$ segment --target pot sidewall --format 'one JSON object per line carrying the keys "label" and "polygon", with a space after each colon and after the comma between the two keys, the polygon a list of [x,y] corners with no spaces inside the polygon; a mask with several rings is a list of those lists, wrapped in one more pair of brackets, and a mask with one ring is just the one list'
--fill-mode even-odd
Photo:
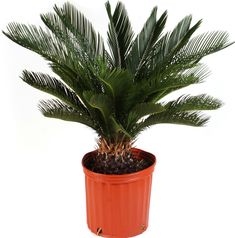
{"label": "pot sidewall", "polygon": [[156,159],[154,155],[145,151],[133,147],[132,152],[137,158],[150,159],[152,160],[152,165],[145,169],[138,172],[128,174],[116,175],[110,175],[95,173],[89,170],[85,166],[85,161],[97,154],[97,150],[88,153],[84,156],[82,161],[83,169],[85,174],[87,223],[89,228],[93,233],[108,237],[131,237],[140,234],[146,230],[148,226],[149,213],[151,190],[152,180],[152,176],[156,163]]}

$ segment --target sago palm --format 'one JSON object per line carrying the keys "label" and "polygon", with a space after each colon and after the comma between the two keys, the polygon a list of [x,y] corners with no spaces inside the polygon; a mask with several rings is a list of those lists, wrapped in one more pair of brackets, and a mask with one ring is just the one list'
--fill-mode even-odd
{"label": "sago palm", "polygon": [[184,17],[172,31],[163,33],[167,18],[167,12],[157,15],[157,7],[153,8],[140,33],[135,35],[133,31],[124,5],[119,1],[112,13],[110,3],[106,2],[105,6],[107,11],[109,22],[107,35],[109,50],[105,49],[103,39],[94,29],[91,23],[71,3],[66,3],[61,7],[54,5],[54,13],[41,14],[41,18],[45,25],[45,29],[31,25],[19,24],[14,22],[9,24],[3,33],[13,41],[22,46],[37,53],[49,62],[49,66],[58,78],[42,73],[24,70],[21,78],[30,85],[38,89],[51,94],[57,98],[40,102],[39,107],[44,116],[54,118],[81,123],[95,130],[98,135],[98,150],[106,159],[111,155],[124,157],[129,153],[133,143],[140,132],[151,126],[161,123],[170,123],[201,127],[208,121],[208,117],[201,114],[201,110],[213,110],[221,107],[221,101],[205,94],[194,96],[184,95],[172,101],[165,102],[164,97],[170,93],[193,84],[200,84],[208,74],[207,68],[200,62],[203,57],[223,49],[230,45],[227,32],[217,31],[192,36],[201,24],[201,20],[195,24],[191,24],[192,19],[191,15]]}

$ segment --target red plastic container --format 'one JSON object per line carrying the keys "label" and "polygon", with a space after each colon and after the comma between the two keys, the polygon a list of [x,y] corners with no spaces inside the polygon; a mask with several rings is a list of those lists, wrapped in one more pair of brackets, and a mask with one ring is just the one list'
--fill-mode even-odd
{"label": "red plastic container", "polygon": [[97,151],[93,151],[88,153],[84,156],[82,161],[83,169],[85,174],[86,194],[87,222],[89,229],[95,234],[106,237],[126,238],[138,235],[145,231],[148,226],[149,212],[151,189],[152,179],[152,175],[156,162],[155,155],[133,147],[132,152],[137,159],[147,159],[152,161],[152,165],[144,170],[135,173],[119,175],[108,175],[95,173],[87,169],[85,166],[87,160],[96,155]]}

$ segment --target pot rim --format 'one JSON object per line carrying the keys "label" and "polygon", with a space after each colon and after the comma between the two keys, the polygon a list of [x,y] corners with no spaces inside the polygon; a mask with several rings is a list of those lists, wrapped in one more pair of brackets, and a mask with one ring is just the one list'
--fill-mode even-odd
{"label": "pot rim", "polygon": [[132,182],[140,179],[147,176],[150,176],[153,172],[157,161],[155,155],[153,155],[153,154],[137,148],[131,148],[131,151],[139,158],[144,158],[152,160],[153,164],[148,167],[140,171],[131,173],[123,174],[103,174],[94,172],[85,167],[85,161],[97,153],[97,150],[92,151],[85,154],[82,160],[83,172],[84,170],[85,175],[96,180],[97,181],[108,182],[119,183]]}

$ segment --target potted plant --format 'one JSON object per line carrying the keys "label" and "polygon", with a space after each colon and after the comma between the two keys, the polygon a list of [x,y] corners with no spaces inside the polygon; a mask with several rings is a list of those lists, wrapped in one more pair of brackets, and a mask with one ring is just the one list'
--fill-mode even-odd
{"label": "potted plant", "polygon": [[158,17],[156,6],[152,11],[139,34],[135,36],[130,23],[127,13],[123,4],[118,2],[113,13],[110,4],[106,2],[106,8],[109,19],[108,32],[108,39],[109,51],[105,49],[102,37],[96,33],[90,22],[71,3],[65,3],[61,8],[55,5],[53,13],[41,14],[41,19],[46,24],[46,29],[32,25],[19,24],[14,22],[9,24],[3,33],[14,42],[37,53],[47,60],[52,71],[58,75],[58,79],[47,74],[24,70],[21,78],[30,85],[38,89],[53,95],[55,99],[40,102],[39,107],[44,116],[54,118],[81,123],[97,131],[97,150],[87,153],[82,160],[86,181],[87,220],[89,229],[98,235],[109,237],[128,237],[138,235],[147,229],[152,176],[156,160],[154,155],[134,147],[134,143],[138,135],[147,128],[159,123],[172,123],[199,127],[207,124],[208,118],[199,111],[217,109],[222,105],[221,101],[205,94],[194,96],[184,95],[174,100],[165,102],[164,97],[170,93],[193,84],[202,83],[209,70],[200,62],[203,57],[223,49],[230,45],[227,33],[216,31],[192,36],[201,24],[201,20],[195,24],[191,24],[192,16],[185,16],[171,32],[163,33],[167,17],[166,11]]}

